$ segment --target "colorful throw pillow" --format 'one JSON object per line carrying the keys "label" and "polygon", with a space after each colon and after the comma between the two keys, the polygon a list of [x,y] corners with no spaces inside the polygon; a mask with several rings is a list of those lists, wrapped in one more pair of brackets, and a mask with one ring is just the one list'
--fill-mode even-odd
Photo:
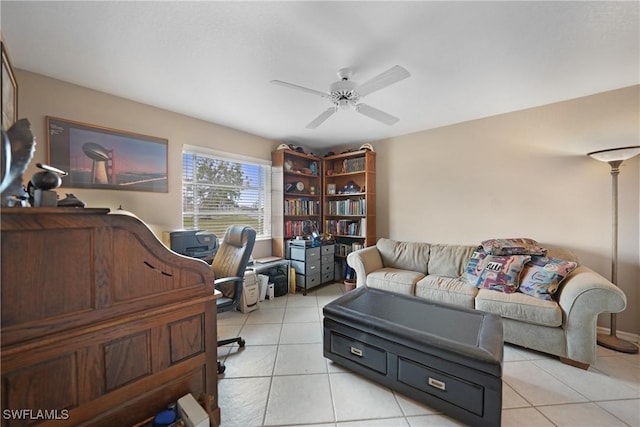
{"label": "colorful throw pillow", "polygon": [[481,262],[487,255],[482,246],[478,246],[472,255],[467,264],[463,273],[462,278],[464,281],[473,286],[476,286],[479,277],[481,273]]}
{"label": "colorful throw pillow", "polygon": [[520,284],[520,276],[525,264],[530,261],[531,256],[527,255],[512,255],[510,256],[488,255],[481,261],[481,272],[476,285],[477,288],[499,291],[509,294],[514,293],[518,288]]}
{"label": "colorful throw pillow", "polygon": [[572,261],[566,261],[555,258],[543,256],[533,256],[530,262],[525,265],[521,277],[521,283],[519,291],[523,293],[540,299],[549,301],[552,300],[552,296],[557,290],[562,280],[577,267],[577,263]]}
{"label": "colorful throw pillow", "polygon": [[528,238],[507,238],[505,239],[492,239],[483,241],[481,244],[485,252],[491,255],[546,255],[547,250],[539,245],[535,240]]}

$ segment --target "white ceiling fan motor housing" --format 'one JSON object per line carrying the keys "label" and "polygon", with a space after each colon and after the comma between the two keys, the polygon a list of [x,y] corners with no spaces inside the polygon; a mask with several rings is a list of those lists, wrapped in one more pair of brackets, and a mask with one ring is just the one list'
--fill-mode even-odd
{"label": "white ceiling fan motor housing", "polygon": [[356,83],[349,80],[353,73],[351,69],[345,68],[339,70],[337,74],[340,80],[331,84],[330,87],[330,99],[339,109],[348,109],[356,104],[360,97],[356,90],[358,85]]}

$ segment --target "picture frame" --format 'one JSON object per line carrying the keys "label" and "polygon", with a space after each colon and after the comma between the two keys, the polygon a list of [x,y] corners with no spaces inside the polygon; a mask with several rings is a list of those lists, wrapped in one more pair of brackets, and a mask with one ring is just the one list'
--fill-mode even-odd
{"label": "picture frame", "polygon": [[336,193],[336,185],[334,184],[327,184],[327,194],[330,195],[335,195]]}
{"label": "picture frame", "polygon": [[62,180],[62,187],[140,191],[168,193],[168,140],[156,137],[53,117],[47,116],[46,123],[49,160],[49,164],[69,173]]}
{"label": "picture frame", "polygon": [[18,90],[17,81],[10,62],[5,43],[0,40],[1,68],[1,92],[0,97],[1,101],[1,125],[4,130],[8,130],[17,120],[18,106]]}

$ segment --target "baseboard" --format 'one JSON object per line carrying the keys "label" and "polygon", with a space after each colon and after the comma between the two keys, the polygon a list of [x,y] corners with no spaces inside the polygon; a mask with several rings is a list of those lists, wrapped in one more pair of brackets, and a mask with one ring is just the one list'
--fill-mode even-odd
{"label": "baseboard", "polygon": [[[616,331],[616,335],[620,338],[633,343],[640,344],[640,335],[637,334],[620,331],[618,331],[620,330]],[[598,325],[597,329],[597,333],[608,334],[610,333],[610,328],[600,327]]]}

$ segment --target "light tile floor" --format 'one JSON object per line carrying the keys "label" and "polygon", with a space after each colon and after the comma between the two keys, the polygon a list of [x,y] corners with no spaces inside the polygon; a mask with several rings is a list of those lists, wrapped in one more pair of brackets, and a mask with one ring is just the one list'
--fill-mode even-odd
{"label": "light tile floor", "polygon": [[[252,313],[221,313],[218,318],[218,336],[227,337],[241,335],[248,344],[241,350],[236,345],[220,347],[217,353],[226,366],[226,372],[219,377],[219,400],[223,427],[278,426],[300,426],[304,425],[342,427],[371,426],[458,426],[462,424],[426,406],[342,368],[322,356],[322,307],[345,292],[343,285],[337,283],[322,287],[307,294],[290,294],[260,303],[260,308]],[[640,355],[628,355],[598,347],[598,361],[587,371],[562,364],[554,357],[505,344],[503,379],[503,401],[502,426],[640,426]]]}

